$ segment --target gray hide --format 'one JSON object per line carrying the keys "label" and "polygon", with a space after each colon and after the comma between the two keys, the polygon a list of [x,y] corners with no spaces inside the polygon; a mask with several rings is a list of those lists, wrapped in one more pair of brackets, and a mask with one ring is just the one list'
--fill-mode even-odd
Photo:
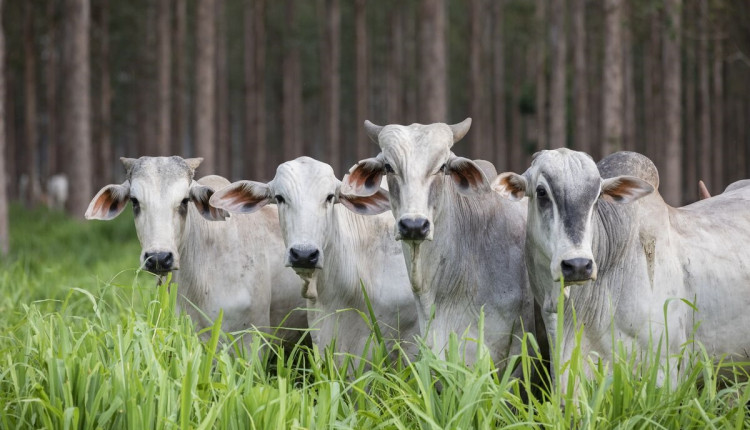
{"label": "gray hide", "polygon": [[[292,312],[284,327],[303,330],[306,326],[304,312],[292,310],[305,305],[298,295],[302,284],[293,271],[285,267],[282,256],[284,248],[275,208],[268,208],[258,214],[250,216],[232,216],[209,206],[207,202],[214,190],[230,183],[220,176],[207,176],[197,182],[193,180],[194,170],[202,159],[185,159],[174,157],[142,157],[138,159],[123,159],[128,179],[123,185],[107,185],[95,196],[86,213],[86,219],[113,219],[124,209],[130,199],[134,204],[136,231],[142,247],[141,264],[145,263],[148,255],[156,252],[171,253],[174,261],[171,267],[157,271],[161,276],[172,269],[174,282],[178,283],[180,308],[189,314],[198,330],[210,326],[220,310],[224,310],[222,329],[227,332],[234,332],[254,327],[267,331],[279,326],[288,313]],[[277,334],[288,341],[296,341],[300,336],[300,330],[282,330]],[[220,220],[226,218],[222,223],[206,219]]]}

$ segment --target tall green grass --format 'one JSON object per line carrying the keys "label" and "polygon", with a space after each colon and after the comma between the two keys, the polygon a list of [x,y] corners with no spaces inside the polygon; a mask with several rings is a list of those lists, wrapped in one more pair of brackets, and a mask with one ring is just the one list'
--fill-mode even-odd
{"label": "tall green grass", "polygon": [[[543,372],[531,338],[522,353],[507,370],[498,371],[481,344],[475,365],[465,366],[458,337],[453,337],[444,356],[438,356],[421,343],[419,359],[392,360],[379,335],[372,335],[370,361],[334,357],[329,351],[301,347],[282,349],[261,333],[253,334],[251,349],[267,351],[262,357],[239,350],[232,335],[219,332],[219,322],[199,339],[189,318],[174,311],[177,288],[157,287],[152,276],[137,271],[139,248],[129,216],[107,223],[79,223],[47,211],[30,211],[12,208],[12,256],[2,263],[0,278],[0,428],[55,428],[72,429],[117,428],[316,428],[431,429],[454,428],[748,428],[750,391],[741,369],[726,365],[721,376],[716,365],[702,352],[684,358],[693,364],[669,389],[656,384],[657,360],[636,361],[633,355],[622,354],[612,363],[602,364],[576,354],[568,366],[578,389],[550,388],[549,380],[533,385],[534,368]],[[524,378],[511,378],[512,368],[520,366]],[[585,367],[592,369],[590,378],[583,375]],[[363,316],[376,326],[373,314]]]}

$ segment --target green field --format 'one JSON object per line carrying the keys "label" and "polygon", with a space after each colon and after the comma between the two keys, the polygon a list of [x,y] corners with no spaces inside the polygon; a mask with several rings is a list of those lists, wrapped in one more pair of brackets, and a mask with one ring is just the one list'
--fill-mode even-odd
{"label": "green field", "polygon": [[[472,368],[462,364],[460,351],[453,346],[442,360],[423,347],[418,361],[389,363],[385,352],[373,335],[374,358],[371,368],[337,369],[331,354],[316,349],[267,347],[263,358],[234,351],[232,337],[213,329],[204,342],[196,335],[188,318],[174,314],[175,289],[157,288],[153,276],[137,272],[139,248],[129,210],[115,221],[80,223],[48,211],[29,211],[12,207],[12,255],[1,264],[0,279],[0,429],[25,428],[103,429],[188,428],[367,428],[557,428],[750,428],[749,388],[741,368],[724,367],[719,378],[716,365],[700,353],[687,358],[694,364],[680,381],[672,381],[669,388],[656,386],[656,365],[638,365],[628,356],[608,365],[593,363],[595,376],[586,380],[579,371],[590,362],[576,356],[568,366],[581,388],[574,395],[571,389],[535,389],[527,378],[518,380],[496,370],[485,352]],[[516,359],[527,376],[536,362],[530,353]],[[253,342],[257,347],[268,340],[256,334]]]}

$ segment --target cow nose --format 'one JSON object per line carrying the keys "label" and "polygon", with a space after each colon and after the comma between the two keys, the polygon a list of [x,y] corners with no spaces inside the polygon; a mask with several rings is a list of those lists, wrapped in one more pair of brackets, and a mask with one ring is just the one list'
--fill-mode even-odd
{"label": "cow nose", "polygon": [[584,281],[588,280],[592,277],[593,269],[593,262],[591,259],[583,258],[572,258],[574,259],[563,260],[561,263],[561,271],[565,281]]}
{"label": "cow nose", "polygon": [[417,218],[403,218],[399,220],[398,227],[401,238],[405,240],[425,240],[430,232],[430,222],[425,218],[419,217]]}
{"label": "cow nose", "polygon": [[149,272],[160,273],[167,272],[172,270],[174,263],[174,256],[172,252],[145,252],[145,267]]}
{"label": "cow nose", "polygon": [[304,246],[306,247],[291,247],[289,251],[289,261],[292,267],[299,268],[314,269],[319,261],[320,253],[317,248]]}

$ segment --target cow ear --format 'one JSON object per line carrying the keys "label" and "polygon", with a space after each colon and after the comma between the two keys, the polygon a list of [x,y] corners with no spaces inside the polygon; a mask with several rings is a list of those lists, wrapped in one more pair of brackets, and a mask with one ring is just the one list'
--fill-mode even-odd
{"label": "cow ear", "polygon": [[455,157],[446,162],[447,171],[460,193],[466,195],[471,195],[485,193],[491,191],[489,181],[481,168],[471,160],[461,157]]}
{"label": "cow ear", "polygon": [[97,193],[90,203],[85,213],[85,219],[110,220],[118,216],[123,210],[127,204],[129,199],[129,193],[130,185],[128,180],[121,184],[111,184],[104,187]]}
{"label": "cow ear", "polygon": [[389,195],[387,190],[380,188],[374,194],[367,196],[360,196],[352,194],[340,194],[338,200],[342,204],[347,208],[353,212],[362,215],[376,215],[384,212],[390,209]]}
{"label": "cow ear", "polygon": [[214,191],[211,187],[194,182],[190,188],[189,195],[190,199],[194,204],[199,213],[206,219],[210,221],[222,221],[230,216],[228,212],[220,208],[215,207],[210,204],[210,198],[214,195]]}
{"label": "cow ear", "polygon": [[366,196],[374,194],[379,190],[384,171],[384,163],[380,154],[378,157],[365,159],[360,161],[350,169],[348,174],[344,177],[342,186],[346,194],[352,195]]}
{"label": "cow ear", "polygon": [[506,172],[497,176],[492,183],[492,189],[502,197],[515,201],[521,200],[526,195],[527,183],[526,178],[522,175],[511,172]]}
{"label": "cow ear", "polygon": [[236,213],[253,213],[271,202],[270,188],[267,184],[246,180],[233,183],[219,190],[211,197],[210,202],[212,206]]}
{"label": "cow ear", "polygon": [[654,190],[653,186],[647,182],[639,178],[631,176],[619,176],[602,180],[601,198],[606,201],[620,203],[629,203],[647,195],[652,193]]}
{"label": "cow ear", "polygon": [[194,172],[199,166],[202,163],[203,159],[202,157],[199,157],[195,158],[190,158],[184,159],[185,162],[192,171]]}

